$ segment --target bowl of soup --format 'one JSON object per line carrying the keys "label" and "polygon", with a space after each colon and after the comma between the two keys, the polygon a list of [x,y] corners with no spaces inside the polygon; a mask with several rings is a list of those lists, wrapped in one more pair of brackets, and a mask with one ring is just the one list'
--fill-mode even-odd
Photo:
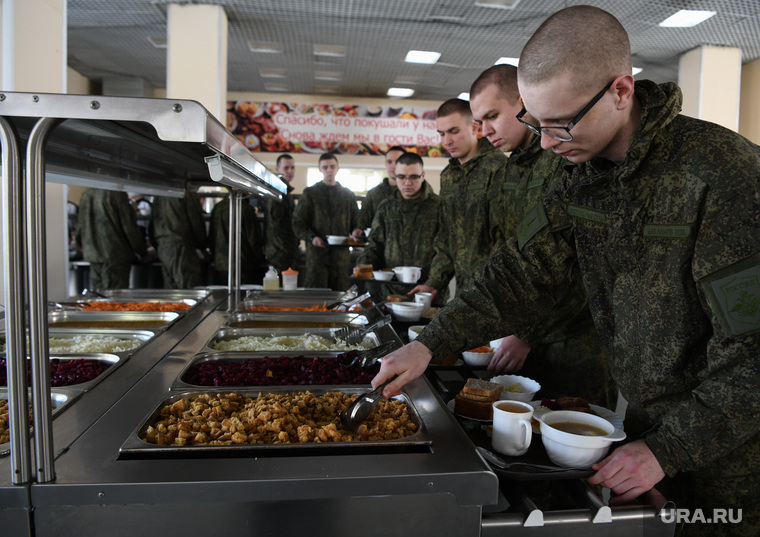
{"label": "bowl of soup", "polygon": [[587,469],[602,459],[607,453],[612,443],[625,439],[626,434],[607,420],[594,414],[575,411],[550,411],[535,414],[534,418],[539,421],[541,437],[549,459],[556,465],[567,468]]}

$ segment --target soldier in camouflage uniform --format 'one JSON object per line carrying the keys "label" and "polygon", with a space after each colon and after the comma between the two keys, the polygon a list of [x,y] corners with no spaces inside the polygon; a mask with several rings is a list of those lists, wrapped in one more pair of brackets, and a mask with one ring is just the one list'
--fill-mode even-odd
{"label": "soldier in camouflage uniform", "polygon": [[362,203],[362,207],[359,214],[358,228],[363,231],[371,227],[376,212],[379,206],[384,200],[393,195],[396,190],[395,171],[395,164],[397,160],[405,151],[401,146],[393,146],[385,153],[385,165],[388,175],[383,182],[370,190],[368,192]]}
{"label": "soldier in camouflage uniform", "polygon": [[134,261],[147,259],[147,245],[142,232],[137,225],[135,213],[125,192],[94,189],[87,189],[83,192],[80,202],[78,225],[76,233],[76,242],[82,250],[84,259],[90,263],[90,287],[97,289],[115,289],[128,288],[131,266]]}
{"label": "soldier in camouflage uniform", "polygon": [[[240,267],[240,284],[247,284],[261,283],[264,271],[264,257],[259,220],[255,209],[247,199],[242,199],[241,206]],[[209,237],[216,280],[222,284],[228,284],[229,222],[230,201],[229,196],[225,196],[212,210]]]}
{"label": "soldier in camouflage uniform", "polygon": [[[616,383],[629,404],[626,419],[627,442],[598,463],[589,482],[612,488],[614,505],[631,500],[655,486],[680,507],[710,518],[716,509],[741,510],[741,523],[684,524],[681,535],[757,535],[760,531],[760,333],[760,189],[760,148],[729,129],[679,114],[682,94],[676,85],[633,81],[627,33],[612,15],[587,5],[560,10],[541,25],[522,52],[518,71],[520,92],[531,115],[543,125],[530,127],[542,135],[542,144],[574,163],[565,176],[551,185],[543,204],[536,207],[519,226],[516,240],[488,263],[483,278],[440,313],[415,341],[385,358],[373,385],[400,374],[384,391],[385,397],[398,393],[400,386],[421,374],[432,357],[444,356],[500,333],[520,333],[548,314],[555,300],[571,282],[574,271],[581,271],[595,323]],[[578,32],[577,27],[592,27],[594,32]]]}
{"label": "soldier in camouflage uniform", "polygon": [[[617,390],[610,375],[602,347],[595,329],[580,276],[578,273],[569,291],[559,300],[552,317],[534,325],[532,333],[505,337],[492,359],[488,369],[497,373],[518,371],[526,377],[536,379],[547,393],[578,396],[603,407],[614,408],[617,402]],[[542,201],[550,184],[564,173],[563,165],[566,161],[552,152],[543,150],[539,138],[521,124],[515,117],[522,107],[517,82],[517,68],[511,65],[495,65],[483,72],[470,88],[470,104],[474,117],[481,125],[482,134],[495,146],[510,154],[504,182],[499,184],[492,183],[489,197],[492,232],[505,238],[514,237],[518,224],[529,211]]]}
{"label": "soldier in camouflage uniform", "polygon": [[437,111],[436,124],[444,147],[452,157],[441,175],[441,196],[440,229],[435,242],[436,253],[432,263],[429,276],[424,283],[412,289],[409,293],[424,292],[438,293],[446,289],[452,277],[456,276],[456,295],[471,284],[480,274],[488,258],[497,251],[501,243],[490,231],[487,196],[492,184],[503,182],[508,158],[486,139],[477,139],[478,126],[473,120],[468,102],[460,99],[450,99],[441,105]]}
{"label": "soldier in camouflage uniform", "polygon": [[287,184],[287,192],[280,201],[268,198],[264,200],[265,220],[265,234],[266,238],[265,253],[270,265],[274,266],[279,273],[290,268],[297,268],[299,264],[299,240],[293,230],[292,219],[295,206],[291,193],[294,189],[291,184],[295,174],[295,160],[288,154],[281,154],[277,160],[277,172]]}
{"label": "soldier in camouflage uniform", "polygon": [[164,287],[177,289],[190,288],[203,285],[203,272],[201,259],[196,252],[196,249],[205,255],[207,244],[206,230],[201,203],[197,193],[187,191],[183,198],[156,197],[153,206],[154,230],[158,255],[161,261]]}
{"label": "soldier in camouflage uniform", "polygon": [[[416,153],[403,153],[395,164],[398,188],[391,196],[380,204],[374,218],[367,245],[356,263],[371,263],[376,269],[400,266],[419,266],[422,271],[422,278],[426,277],[434,255],[433,241],[438,231],[440,199],[425,179],[422,159]],[[405,293],[408,287],[391,284],[381,284],[381,296]]]}
{"label": "soldier in camouflage uniform", "polygon": [[297,236],[306,241],[306,271],[304,287],[330,288],[334,290],[345,290],[349,287],[350,257],[348,247],[327,245],[326,235],[347,236],[352,233],[357,234],[358,208],[353,192],[337,183],[335,177],[338,170],[338,161],[333,153],[324,153],[319,160],[319,168],[324,177],[321,182],[305,189],[295,209],[293,219],[293,227]]}

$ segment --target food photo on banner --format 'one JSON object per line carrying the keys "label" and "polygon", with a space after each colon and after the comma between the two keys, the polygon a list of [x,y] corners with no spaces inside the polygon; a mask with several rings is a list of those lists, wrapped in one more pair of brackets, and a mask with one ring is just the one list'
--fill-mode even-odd
{"label": "food photo on banner", "polygon": [[399,145],[424,157],[443,157],[447,156],[441,145],[435,122],[436,110],[424,108],[383,106],[369,106],[271,102],[229,101],[227,111],[227,127],[250,151],[322,154],[328,151],[344,155],[383,155],[390,146]]}

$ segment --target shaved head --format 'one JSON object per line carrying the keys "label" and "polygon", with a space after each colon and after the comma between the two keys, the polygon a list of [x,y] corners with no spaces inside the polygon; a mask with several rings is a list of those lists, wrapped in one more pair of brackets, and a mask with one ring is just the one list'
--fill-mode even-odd
{"label": "shaved head", "polygon": [[512,103],[516,102],[520,97],[517,82],[517,67],[510,65],[502,64],[493,66],[483,71],[473,83],[470,89],[470,98],[477,96],[489,86],[496,86],[499,91],[498,95],[502,98]]}
{"label": "shaved head", "polygon": [[618,76],[633,73],[629,39],[627,33],[618,20],[608,12],[592,6],[582,5],[566,8],[555,13],[541,24],[522,50],[518,68],[520,83],[538,84],[568,73],[573,89],[580,92],[601,87]]}

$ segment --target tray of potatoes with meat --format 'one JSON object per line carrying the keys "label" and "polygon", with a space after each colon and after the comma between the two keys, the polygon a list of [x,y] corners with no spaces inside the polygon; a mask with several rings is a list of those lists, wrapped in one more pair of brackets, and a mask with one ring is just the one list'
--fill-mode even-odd
{"label": "tray of potatoes with meat", "polygon": [[322,386],[316,387],[269,386],[256,388],[243,388],[232,391],[188,390],[173,393],[162,400],[150,414],[143,419],[121,447],[120,455],[131,456],[188,453],[199,454],[240,452],[244,453],[254,450],[332,449],[339,446],[370,447],[403,447],[429,445],[431,440],[413,403],[405,394],[380,402],[371,416],[354,433],[341,428],[339,414],[362,393],[370,391],[372,386]]}

